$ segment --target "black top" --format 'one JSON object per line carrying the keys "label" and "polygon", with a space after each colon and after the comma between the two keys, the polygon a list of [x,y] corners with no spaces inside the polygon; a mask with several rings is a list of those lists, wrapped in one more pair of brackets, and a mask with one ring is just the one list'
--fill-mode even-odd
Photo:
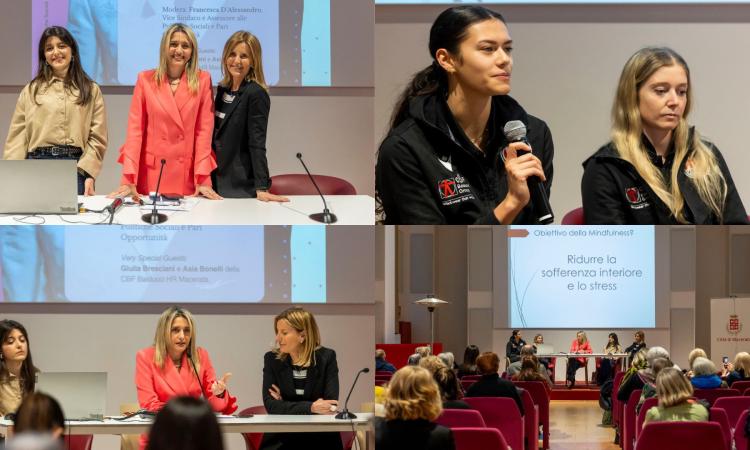
{"label": "black top", "polygon": [[[264,356],[263,381],[262,393],[265,408],[269,414],[312,414],[311,409],[312,404],[319,398],[327,400],[339,400],[339,390],[338,369],[335,350],[321,347],[314,352],[314,361],[307,369],[304,392],[301,396],[296,393],[293,369],[290,358],[279,360],[274,352],[267,352]],[[342,443],[339,433],[264,433],[261,449],[287,449],[306,448],[313,442],[320,443],[320,448],[333,449],[342,449]],[[273,399],[268,391],[273,383],[280,388],[282,399],[278,400]]]}
{"label": "black top", "polygon": [[[611,141],[583,163],[584,173],[581,186],[585,224],[633,224],[638,225],[661,224],[674,224],[678,223],[667,207],[658,197],[638,173],[633,165],[621,158]],[[644,135],[642,141],[652,162],[661,172],[669,183],[672,166],[676,163],[681,164],[677,180],[685,201],[685,215],[688,222],[696,224],[748,224],[747,214],[735,186],[728,168],[719,150],[710,142],[702,141],[713,152],[727,185],[727,191],[722,222],[701,199],[695,187],[686,173],[686,165],[690,151],[682,161],[674,161],[674,150],[669,150],[664,161],[656,153],[653,146]],[[690,129],[689,145],[692,149],[693,128]]]}
{"label": "black top", "polygon": [[425,420],[391,420],[387,421],[382,418],[375,418],[375,449],[380,450],[455,450],[454,438],[450,429]]}
{"label": "black top", "polygon": [[632,364],[632,361],[637,353],[642,349],[647,347],[646,343],[642,342],[638,343],[634,341],[631,345],[624,349],[624,353],[628,353],[629,355],[629,360]]}
{"label": "black top", "polygon": [[469,387],[465,395],[467,397],[506,397],[511,398],[515,401],[522,416],[524,415],[524,409],[522,400],[515,386],[512,382],[500,378],[499,374],[494,374],[484,375],[475,383]]}
{"label": "black top", "polygon": [[[493,211],[508,193],[507,178],[499,151],[508,145],[502,131],[506,122],[519,119],[527,126],[527,137],[535,155],[541,160],[546,178],[545,188],[549,196],[553,173],[552,161],[554,150],[549,129],[543,121],[526,113],[520,105],[509,96],[495,96],[492,100],[492,107],[488,124],[488,138],[485,153],[474,147],[455,122],[442,95],[434,94],[412,98],[409,109],[409,117],[390,132],[380,146],[376,170],[376,189],[381,200],[387,224],[498,224]],[[518,224],[534,224],[533,209],[530,202],[513,221]]]}
{"label": "black top", "polygon": [[[217,167],[212,173],[212,182],[215,189],[222,196],[232,198],[241,198],[256,197],[256,190],[266,190],[270,188],[270,180],[266,152],[266,137],[270,106],[270,98],[266,90],[254,82],[244,82],[234,96],[227,88],[219,85],[215,99],[216,113],[213,140],[213,145],[217,160]],[[225,102],[225,93],[234,98],[230,103]]]}
{"label": "black top", "polygon": [[443,403],[443,409],[473,409],[473,407],[469,405],[469,404],[462,400],[445,400]]}
{"label": "black top", "polygon": [[509,340],[506,344],[506,356],[513,362],[520,360],[520,354],[521,348],[527,343],[523,339],[519,339],[518,343],[512,335]]}
{"label": "black top", "polygon": [[628,401],[630,396],[632,392],[639,389],[643,389],[644,383],[640,376],[639,376],[637,372],[631,375],[627,380],[623,380],[623,382],[620,386],[617,395],[618,400],[625,403]]}

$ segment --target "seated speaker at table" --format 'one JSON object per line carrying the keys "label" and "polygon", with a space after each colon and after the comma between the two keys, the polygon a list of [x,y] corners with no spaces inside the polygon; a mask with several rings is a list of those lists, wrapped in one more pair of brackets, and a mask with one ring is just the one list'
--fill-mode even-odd
{"label": "seated speaker at table", "polygon": [[157,68],[139,73],[135,86],[128,119],[126,140],[120,151],[119,163],[123,165],[121,187],[109,196],[136,196],[155,191],[160,172],[164,161],[163,175],[159,191],[166,194],[187,195],[201,195],[211,199],[221,198],[212,188],[210,174],[217,166],[211,146],[213,127],[213,105],[210,73],[199,69],[197,40],[191,28],[187,25],[176,23],[166,28],[161,41],[159,64]]}
{"label": "seated speaker at table", "polygon": [[[339,393],[338,369],[335,350],[321,346],[320,332],[314,317],[310,312],[298,307],[294,307],[281,312],[274,320],[274,328],[276,335],[276,347],[264,355],[263,382],[263,402],[269,414],[335,414],[337,410]],[[262,449],[286,450],[311,447],[330,449],[343,449],[339,433],[265,433],[261,445]]]}
{"label": "seated speaker at table", "polygon": [[10,124],[3,155],[3,159],[77,159],[78,195],[94,195],[94,180],[99,175],[107,145],[107,128],[103,95],[98,85],[92,81],[82,68],[77,43],[69,31],[63,27],[53,26],[43,31],[38,44],[38,72],[32,81],[22,89]]}
{"label": "seated speaker at table", "polygon": [[32,361],[30,346],[27,332],[24,326],[18,322],[11,320],[1,320],[0,326],[0,417],[16,412],[23,399],[34,392],[37,372],[38,372]]}
{"label": "seated speaker at table", "polygon": [[[150,411],[160,411],[170,399],[177,396],[205,397],[213,410],[223,414],[231,414],[237,410],[236,399],[227,392],[226,384],[231,374],[227,372],[218,380],[206,349],[197,347],[195,323],[190,311],[174,305],[163,312],[158,322],[153,345],[139,351],[136,356],[136,368],[135,379],[140,407]],[[145,448],[147,441],[146,435],[141,435],[141,449]]]}

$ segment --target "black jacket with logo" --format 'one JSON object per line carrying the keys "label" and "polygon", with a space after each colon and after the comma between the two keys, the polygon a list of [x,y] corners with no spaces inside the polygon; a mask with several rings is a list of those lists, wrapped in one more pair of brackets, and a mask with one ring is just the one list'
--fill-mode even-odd
{"label": "black jacket with logo", "polygon": [[[581,186],[585,224],[629,224],[638,225],[661,224],[677,224],[676,219],[665,205],[638,173],[634,166],[621,157],[611,142],[601,148],[583,163],[584,173]],[[728,168],[720,152],[711,142],[703,142],[714,153],[727,185],[727,192],[724,208],[723,220],[719,219],[703,201],[685,171],[688,157],[679,162],[680,168],[677,181],[685,200],[685,216],[691,224],[748,224],[747,214],[734,184]],[[653,163],[669,181],[673,163],[674,153],[670,151],[664,161],[656,153],[648,139],[643,136],[643,143]],[[690,140],[692,143],[693,129],[690,130]]]}
{"label": "black jacket with logo", "polygon": [[[410,103],[409,117],[392,130],[380,146],[376,170],[376,189],[383,206],[386,224],[498,224],[493,210],[505,197],[508,191],[507,179],[500,152],[508,143],[501,131],[507,121],[520,120],[527,126],[527,138],[534,153],[541,161],[546,178],[545,187],[549,196],[553,173],[553,144],[550,132],[545,122],[526,113],[516,101],[508,96],[495,96],[492,100],[492,108],[488,124],[488,144],[484,153],[475,148],[457,125],[442,96],[435,94],[415,97]],[[518,224],[535,224],[531,201],[513,221]]]}

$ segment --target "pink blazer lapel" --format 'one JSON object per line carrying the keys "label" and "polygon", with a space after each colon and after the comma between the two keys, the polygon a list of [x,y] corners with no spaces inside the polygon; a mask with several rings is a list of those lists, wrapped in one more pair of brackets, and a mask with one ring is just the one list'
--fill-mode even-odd
{"label": "pink blazer lapel", "polygon": [[[175,100],[175,95],[172,94],[171,89],[168,82],[163,81],[161,84],[156,87],[156,96],[160,104],[167,114],[180,128],[184,132],[183,124],[179,109]],[[185,85],[187,81],[185,76],[183,73],[183,77],[177,90],[178,94],[183,88],[188,89]]]}
{"label": "pink blazer lapel", "polygon": [[176,395],[188,395],[189,391],[189,378],[184,375],[191,373],[190,372],[191,367],[187,363],[187,358],[183,353],[182,363],[182,367],[180,371],[178,371],[170,357],[165,360],[164,374],[165,380]]}
{"label": "pink blazer lapel", "polygon": [[186,106],[195,96],[191,95],[189,91],[188,83],[186,74],[183,71],[183,75],[179,86],[175,93],[174,98],[177,108],[181,115],[185,113]]}

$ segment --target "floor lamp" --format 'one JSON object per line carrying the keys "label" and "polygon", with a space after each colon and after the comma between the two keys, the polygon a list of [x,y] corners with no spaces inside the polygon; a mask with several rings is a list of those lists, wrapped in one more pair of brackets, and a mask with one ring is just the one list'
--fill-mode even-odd
{"label": "floor lamp", "polygon": [[427,308],[430,314],[430,327],[431,331],[430,348],[430,353],[434,354],[433,348],[434,346],[434,312],[436,308],[442,305],[448,304],[449,302],[442,300],[437,298],[432,295],[428,295],[428,296],[422,299],[416,301],[415,304],[423,306]]}

